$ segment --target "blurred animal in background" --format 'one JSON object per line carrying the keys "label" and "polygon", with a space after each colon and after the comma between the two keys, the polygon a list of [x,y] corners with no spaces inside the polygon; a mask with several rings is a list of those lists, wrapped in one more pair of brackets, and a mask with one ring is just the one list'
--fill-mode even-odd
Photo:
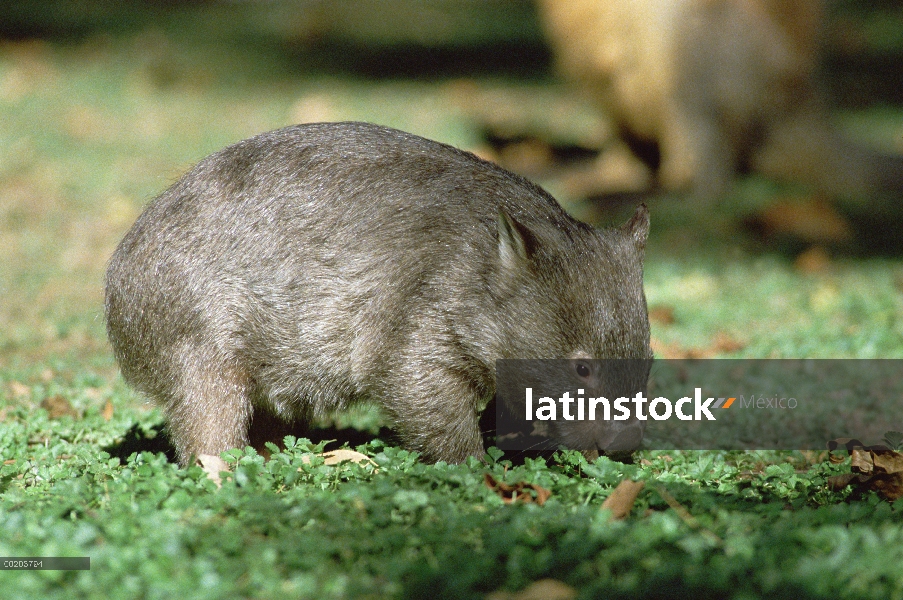
{"label": "blurred animal in background", "polygon": [[717,197],[729,190],[734,174],[751,169],[773,179],[803,183],[832,197],[863,198],[898,196],[903,189],[903,157],[885,154],[851,143],[831,127],[815,76],[820,60],[820,34],[826,10],[821,0],[538,0],[540,16],[562,74],[581,85],[615,121],[623,141],[655,174],[639,181],[641,187],[653,181],[663,189],[688,191],[702,197]]}

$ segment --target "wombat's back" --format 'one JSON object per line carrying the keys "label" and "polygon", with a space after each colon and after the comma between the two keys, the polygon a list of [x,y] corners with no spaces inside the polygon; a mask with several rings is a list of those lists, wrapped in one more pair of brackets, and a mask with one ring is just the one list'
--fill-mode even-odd
{"label": "wombat's back", "polygon": [[[539,235],[584,228],[568,217],[551,197],[529,182],[457,149],[398,131],[362,123],[299,125],[256,136],[209,156],[148,206],[113,254],[106,278],[106,308],[109,336],[127,381],[152,396],[170,398],[178,381],[205,368],[187,349],[204,347],[216,365],[235,362],[235,385],[254,385],[259,396],[273,398],[310,394],[334,400],[316,405],[317,410],[331,408],[364,391],[366,380],[380,380],[373,373],[394,364],[391,355],[438,305],[449,313],[449,334],[476,340],[459,327],[490,327],[486,321],[495,317],[484,292],[497,258],[496,223],[500,207]],[[498,348],[475,348],[489,357]]]}

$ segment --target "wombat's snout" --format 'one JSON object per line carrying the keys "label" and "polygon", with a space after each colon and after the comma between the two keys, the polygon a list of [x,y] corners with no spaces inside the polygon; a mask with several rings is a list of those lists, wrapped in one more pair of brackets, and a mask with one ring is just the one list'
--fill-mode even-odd
{"label": "wombat's snout", "polygon": [[598,457],[603,455],[617,461],[630,462],[632,453],[640,447],[644,433],[644,426],[638,420],[624,425],[617,429],[610,428],[600,431],[595,437],[595,448],[590,443],[579,448],[581,452],[589,462],[595,461]]}
{"label": "wombat's snout", "polygon": [[606,439],[597,440],[598,450],[608,453],[615,452],[631,452],[637,449],[641,445],[644,431],[639,422],[628,425],[615,433],[613,439],[610,435],[604,436]]}
{"label": "wombat's snout", "polygon": [[634,418],[624,422],[577,421],[563,422],[558,422],[553,430],[553,436],[556,442],[569,448],[575,449],[592,456],[618,454],[628,454],[639,448],[642,443],[645,428],[644,423]]}

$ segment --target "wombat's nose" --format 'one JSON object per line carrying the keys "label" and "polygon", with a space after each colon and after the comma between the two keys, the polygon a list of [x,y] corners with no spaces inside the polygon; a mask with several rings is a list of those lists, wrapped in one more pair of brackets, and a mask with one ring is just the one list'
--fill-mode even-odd
{"label": "wombat's nose", "polygon": [[599,449],[607,453],[616,452],[629,452],[634,450],[639,447],[642,441],[643,433],[641,427],[627,427],[621,431],[612,439],[599,444]]}

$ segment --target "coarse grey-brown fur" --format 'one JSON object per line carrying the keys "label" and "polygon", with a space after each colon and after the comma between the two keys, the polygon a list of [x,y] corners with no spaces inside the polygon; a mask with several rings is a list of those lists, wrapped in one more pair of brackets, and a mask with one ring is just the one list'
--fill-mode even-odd
{"label": "coarse grey-brown fur", "polygon": [[252,425],[275,441],[293,424],[365,399],[377,402],[392,419],[406,445],[432,460],[460,461],[483,452],[477,417],[495,390],[494,362],[500,358],[648,358],[649,328],[642,282],[642,262],[649,219],[644,207],[621,229],[596,230],[569,217],[548,193],[524,179],[456,148],[391,129],[365,123],[322,123],[289,127],[244,140],[204,159],[148,206],[114,252],[106,276],[106,315],[109,337],[126,381],[161,405],[182,465],[194,455],[213,454],[252,442]]}

